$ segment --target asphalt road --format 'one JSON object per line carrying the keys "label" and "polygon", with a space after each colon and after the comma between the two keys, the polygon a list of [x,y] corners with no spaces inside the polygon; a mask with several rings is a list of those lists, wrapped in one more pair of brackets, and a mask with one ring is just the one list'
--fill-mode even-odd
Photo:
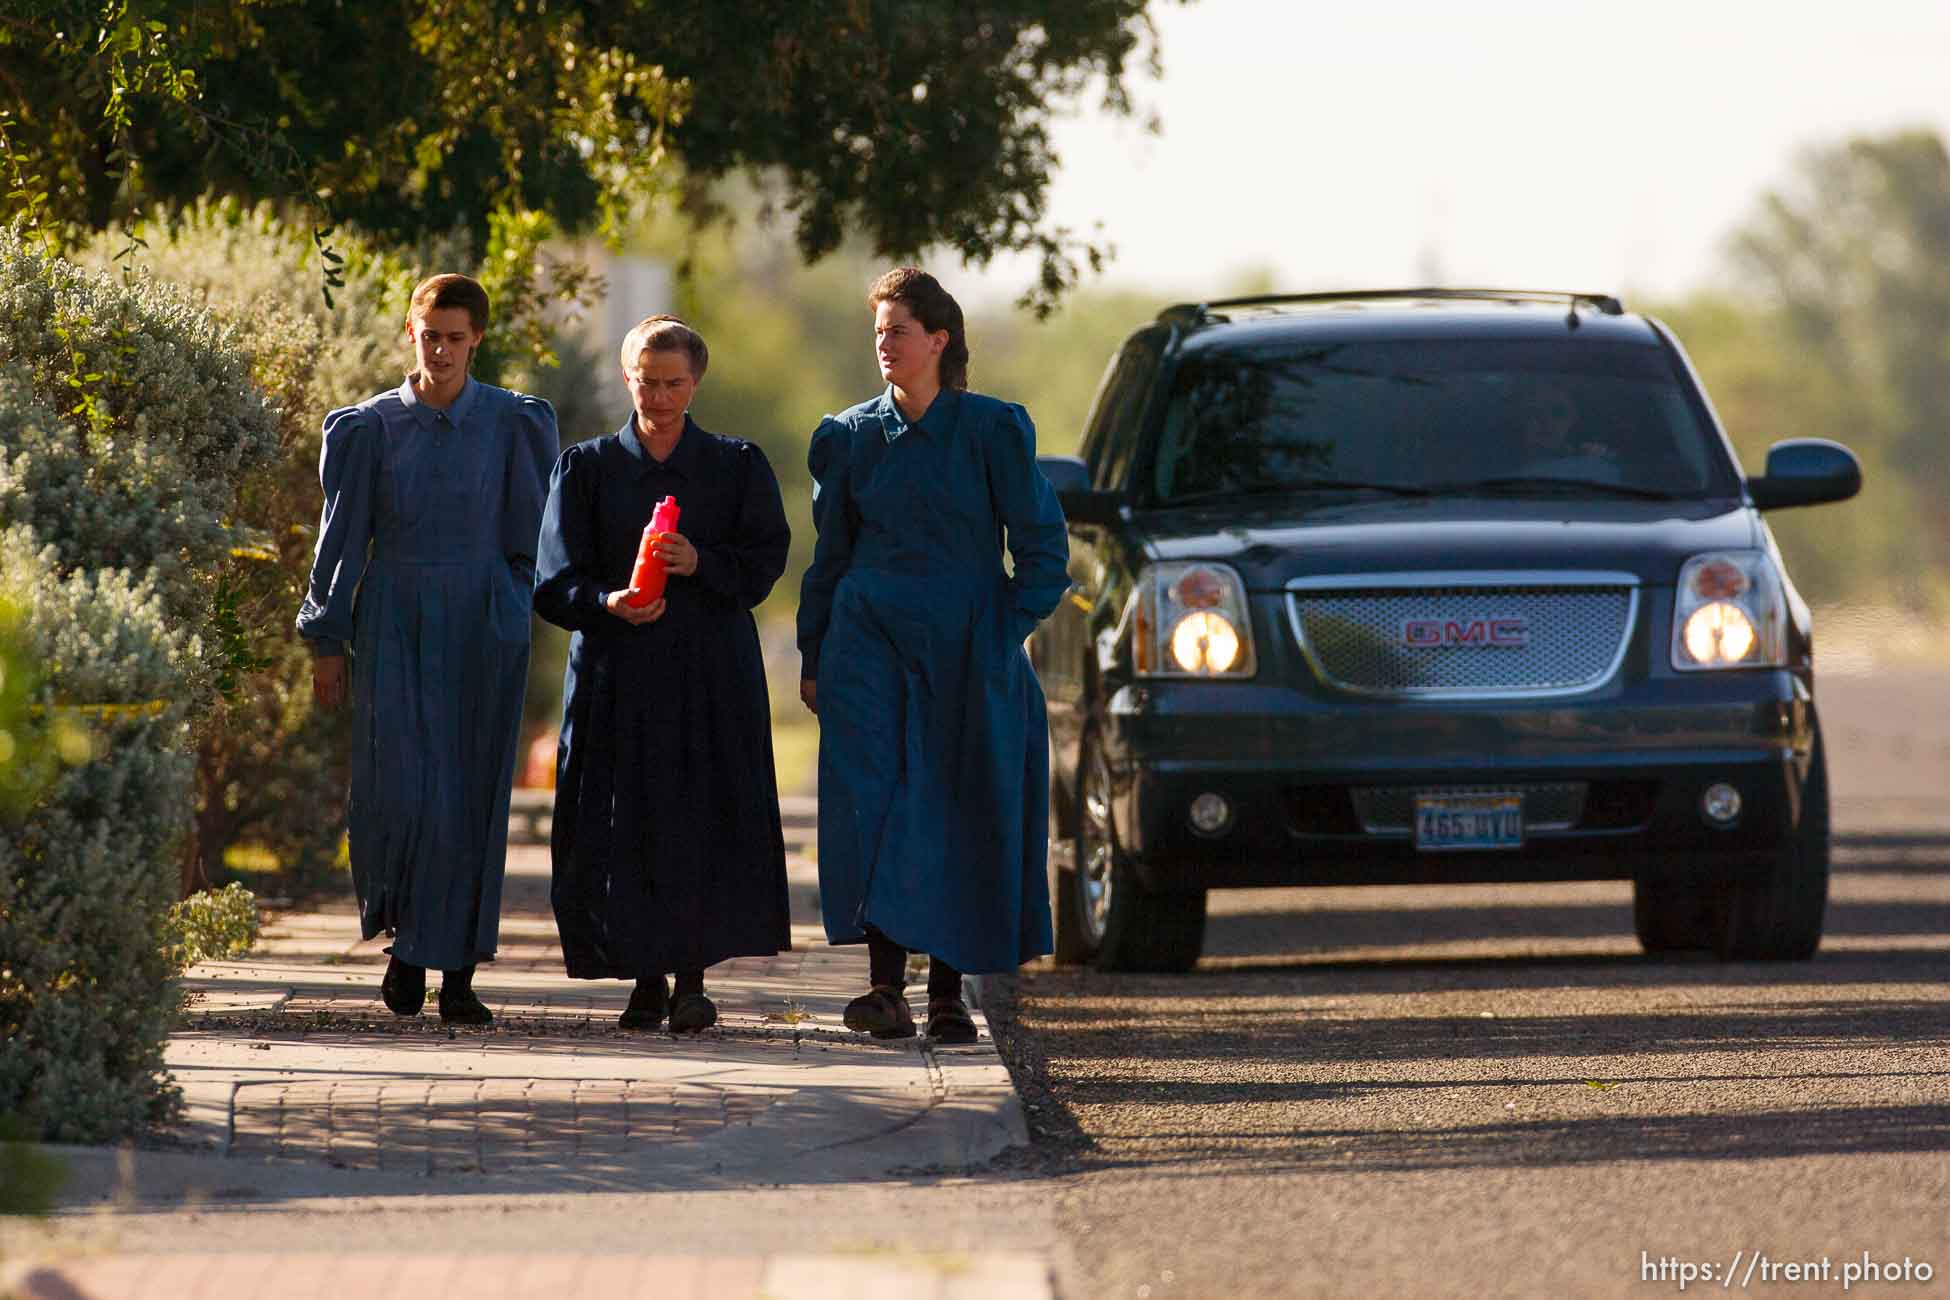
{"label": "asphalt road", "polygon": [[1823,683],[1839,832],[1827,937],[1815,961],[1783,965],[1643,958],[1632,936],[1626,884],[1216,892],[1204,963],[1189,977],[1119,976],[1036,967],[1014,982],[1003,1035],[1037,1142],[1022,1174],[1054,1190],[1063,1297],[1447,1296],[1640,1296],[1692,1292],[1914,1296],[1950,1295],[1950,672],[1913,671]]}

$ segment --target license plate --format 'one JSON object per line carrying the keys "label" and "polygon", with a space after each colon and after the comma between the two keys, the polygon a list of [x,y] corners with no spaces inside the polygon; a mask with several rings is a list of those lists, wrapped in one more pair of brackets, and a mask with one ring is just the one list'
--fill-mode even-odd
{"label": "license plate", "polygon": [[1523,844],[1522,795],[1513,794],[1419,795],[1414,800],[1414,840],[1417,851],[1480,850],[1518,848]]}

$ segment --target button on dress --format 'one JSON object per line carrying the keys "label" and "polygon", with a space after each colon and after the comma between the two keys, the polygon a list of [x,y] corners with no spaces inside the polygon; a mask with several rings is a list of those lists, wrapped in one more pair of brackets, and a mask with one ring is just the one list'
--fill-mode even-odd
{"label": "button on dress", "polygon": [[819,721],[819,867],[824,928],[831,943],[863,942],[869,929],[972,974],[1009,970],[1052,949],[1047,882],[1047,735],[1043,696],[1021,642],[1067,591],[1068,531],[1054,491],[1035,463],[1034,429],[1024,408],[988,396],[944,389],[917,422],[903,418],[890,390],[821,423],[809,449],[818,540],[802,586],[798,636],[806,676],[816,680]]}
{"label": "button on dress", "polygon": [[[569,448],[555,466],[541,538],[534,605],[541,616],[573,632],[567,665],[552,842],[553,903],[569,977],[633,979],[710,966],[731,957],[775,953],[790,948],[788,897],[764,664],[752,610],[765,599],[787,564],[790,536],[775,475],[755,443],[708,433],[691,421],[664,462],[648,455],[630,420],[619,432]],[[628,587],[643,528],[665,495],[675,496],[681,512],[676,528],[698,551],[697,572],[667,577],[665,613],[654,623],[632,626],[604,608],[606,595]]]}
{"label": "button on dress", "polygon": [[308,591],[296,623],[319,654],[351,650],[352,756],[347,815],[350,861],[365,938],[391,931],[395,956],[414,965],[453,971],[492,957],[496,949],[511,790],[529,653],[532,572],[548,471],[560,445],[553,410],[546,401],[471,381],[444,412],[419,401],[409,383],[325,418],[320,475],[325,501]]}

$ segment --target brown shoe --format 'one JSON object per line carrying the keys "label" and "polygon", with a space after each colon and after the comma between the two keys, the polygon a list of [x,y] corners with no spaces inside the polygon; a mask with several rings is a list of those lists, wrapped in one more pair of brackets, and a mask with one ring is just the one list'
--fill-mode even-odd
{"label": "brown shoe", "polygon": [[927,1036],[932,1041],[946,1045],[962,1045],[975,1043],[978,1037],[977,1030],[967,1006],[961,998],[945,997],[930,1000],[928,1007]]}
{"label": "brown shoe", "polygon": [[685,994],[677,998],[671,1008],[669,1018],[670,1033],[695,1033],[717,1023],[718,1015],[715,1005],[709,997],[700,992]]}
{"label": "brown shoe", "polygon": [[854,999],[844,1008],[843,1023],[851,1030],[868,1033],[879,1040],[912,1037],[916,1035],[916,1024],[902,990],[890,985],[873,985],[868,993]]}
{"label": "brown shoe", "polygon": [[460,970],[445,973],[438,995],[438,1008],[442,1023],[472,1026],[484,1026],[492,1023],[494,1017],[471,988],[475,967],[471,965]]}
{"label": "brown shoe", "polygon": [[618,1027],[628,1030],[654,1031],[662,1022],[666,1013],[669,994],[666,977],[660,974],[652,978],[642,978],[637,981],[626,1010],[619,1016]]}
{"label": "brown shoe", "polygon": [[426,983],[425,968],[407,963],[393,955],[382,979],[381,992],[384,1003],[397,1017],[418,1017],[424,1009]]}

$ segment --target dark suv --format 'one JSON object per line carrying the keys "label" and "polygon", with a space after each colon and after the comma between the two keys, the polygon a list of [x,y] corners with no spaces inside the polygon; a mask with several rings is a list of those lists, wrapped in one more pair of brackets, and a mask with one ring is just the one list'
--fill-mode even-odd
{"label": "dark suv", "polygon": [[1058,959],[1117,969],[1186,969],[1200,954],[1208,889],[1271,885],[1632,879],[1636,935],[1647,952],[1707,948],[1728,959],[1806,959],[1819,945],[1828,886],[1828,795],[1814,687],[1810,618],[1760,512],[1848,498],[1861,486],[1854,455],[1824,439],[1776,443],[1762,478],[1745,476],[1681,348],[1667,329],[1600,294],[1414,290],[1247,298],[1170,308],[1129,338],[1107,370],[1078,456],[1041,459],[1070,517],[1073,591],[1030,644],[1050,707],[1052,886]]}

